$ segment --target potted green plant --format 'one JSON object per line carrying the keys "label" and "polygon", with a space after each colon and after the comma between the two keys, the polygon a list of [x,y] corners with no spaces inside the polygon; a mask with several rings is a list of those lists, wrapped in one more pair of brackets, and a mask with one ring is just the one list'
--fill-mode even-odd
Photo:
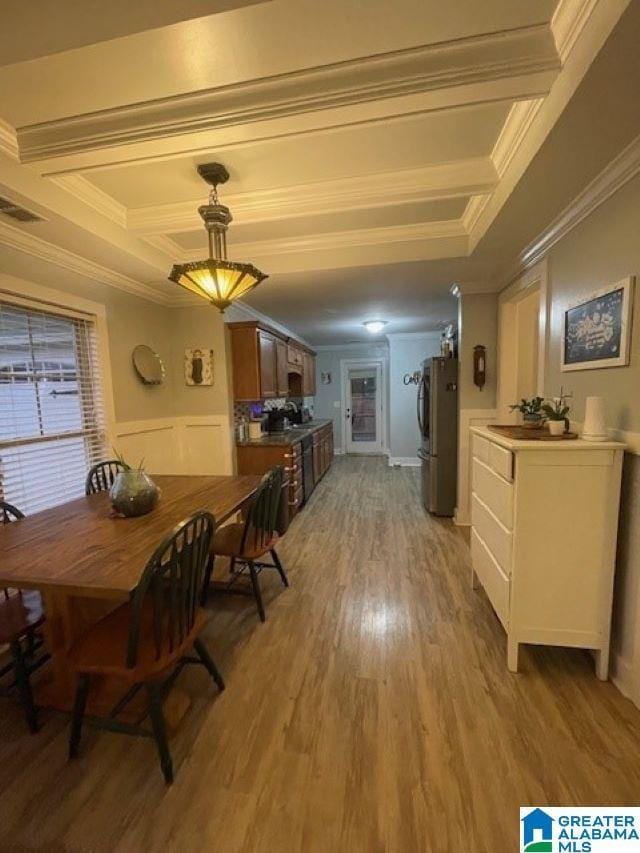
{"label": "potted green plant", "polygon": [[143,515],[151,511],[156,505],[160,491],[146,473],[143,467],[144,461],[143,459],[135,469],[116,451],[116,456],[125,469],[117,474],[109,492],[111,503],[114,511],[119,515],[129,517],[135,517]]}
{"label": "potted green plant", "polygon": [[542,409],[547,419],[547,424],[550,434],[555,436],[559,436],[569,429],[568,415],[570,408],[566,403],[566,398],[561,392],[560,396],[549,400],[542,405]]}
{"label": "potted green plant", "polygon": [[542,422],[542,406],[544,401],[543,397],[536,396],[530,399],[522,398],[520,403],[514,404],[510,406],[511,411],[518,411],[522,414],[523,422],[523,426],[529,428],[536,428],[541,426]]}

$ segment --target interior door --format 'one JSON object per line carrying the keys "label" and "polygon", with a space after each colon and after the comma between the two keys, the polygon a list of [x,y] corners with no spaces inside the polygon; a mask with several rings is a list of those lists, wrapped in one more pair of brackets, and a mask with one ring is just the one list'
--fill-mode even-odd
{"label": "interior door", "polygon": [[346,439],[346,452],[358,454],[363,453],[373,453],[378,454],[382,452],[381,385],[381,369],[379,364],[369,367],[349,368],[345,377],[346,386],[345,391],[346,408],[345,415]]}

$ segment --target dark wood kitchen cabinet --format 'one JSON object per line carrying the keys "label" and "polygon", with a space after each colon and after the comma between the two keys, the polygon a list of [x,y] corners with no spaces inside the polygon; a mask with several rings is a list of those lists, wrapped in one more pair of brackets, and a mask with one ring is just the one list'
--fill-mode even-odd
{"label": "dark wood kitchen cabinet", "polygon": [[[233,375],[233,400],[240,402],[256,401],[291,396],[313,396],[315,392],[315,353],[294,339],[285,337],[276,330],[257,322],[242,322],[228,324],[231,347],[231,356]],[[297,378],[294,389],[290,387],[289,374]]]}
{"label": "dark wood kitchen cabinet", "polygon": [[316,358],[309,352],[305,351],[302,353],[303,357],[302,369],[303,385],[303,394],[305,397],[310,396],[315,396],[316,390]]}
{"label": "dark wood kitchen cabinet", "polygon": [[289,392],[288,376],[287,353],[287,346],[286,342],[278,338],[275,339],[276,357],[276,377],[278,397],[286,397]]}
{"label": "dark wood kitchen cabinet", "polygon": [[333,424],[329,423],[316,431],[313,435],[313,454],[314,482],[318,482],[324,475],[331,465],[334,454],[333,429]]}
{"label": "dark wood kitchen cabinet", "polygon": [[273,398],[277,396],[278,392],[276,356],[276,340],[272,335],[267,332],[259,330],[258,335],[258,345],[260,364],[260,385],[262,398]]}

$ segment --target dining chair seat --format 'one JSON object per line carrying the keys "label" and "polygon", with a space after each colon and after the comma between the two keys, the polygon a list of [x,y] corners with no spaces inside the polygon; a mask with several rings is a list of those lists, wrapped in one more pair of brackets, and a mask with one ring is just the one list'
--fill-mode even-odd
{"label": "dining chair seat", "polygon": [[214,536],[212,550],[215,555],[231,557],[242,560],[254,560],[259,558],[272,550],[278,542],[279,536],[274,530],[269,538],[257,543],[250,539],[243,543],[243,536],[245,527],[244,523],[231,523],[219,529]]}
{"label": "dining chair seat", "polygon": [[[229,579],[226,584],[217,585],[217,591],[231,593],[242,591],[247,592],[246,588],[240,590],[235,583],[239,576],[248,570],[252,593],[255,599],[259,617],[262,622],[267,620],[258,575],[264,569],[276,569],[284,586],[289,587],[288,578],[275,548],[279,538],[277,530],[281,504],[284,492],[284,469],[279,465],[265,475],[248,508],[243,522],[229,524],[216,531],[212,541],[210,558],[207,564],[201,600],[206,601],[212,576],[215,558],[219,556],[230,558]],[[273,562],[267,563],[259,559],[269,553]]]}
{"label": "dining chair seat", "polygon": [[44,621],[44,611],[42,599],[38,592],[22,590],[23,591],[14,591],[6,598],[0,594],[0,644],[9,644],[13,641],[22,637],[40,626]]}
{"label": "dining chair seat", "polygon": [[201,608],[197,609],[192,627],[180,643],[171,647],[169,640],[168,617],[162,627],[160,647],[157,646],[154,622],[154,602],[150,595],[142,604],[140,611],[140,630],[136,664],[132,666],[126,666],[127,646],[131,631],[133,611],[132,605],[128,602],[122,605],[103,618],[77,639],[69,651],[69,657],[76,671],[92,675],[114,676],[132,684],[155,678],[161,679],[174,668],[193,646],[205,623],[207,613]]}
{"label": "dining chair seat", "polygon": [[[30,677],[32,673],[46,662],[50,656],[43,648],[44,642],[39,629],[45,620],[43,604],[40,594],[36,591],[4,588],[0,590],[0,644],[9,648],[10,662],[0,667],[0,679],[12,673],[13,681],[9,688],[0,687],[0,695],[8,695],[17,690],[24,712],[27,725],[33,734],[38,730],[38,715],[31,688]],[[5,501],[0,501],[0,527],[8,524],[19,523],[25,517],[19,509]]]}

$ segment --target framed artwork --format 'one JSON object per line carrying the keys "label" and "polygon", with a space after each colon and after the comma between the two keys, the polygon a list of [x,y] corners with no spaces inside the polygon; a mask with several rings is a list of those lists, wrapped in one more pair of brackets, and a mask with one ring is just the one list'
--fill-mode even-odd
{"label": "framed artwork", "polygon": [[561,367],[563,371],[569,371],[624,366],[629,364],[634,277],[630,276],[567,307],[564,312],[562,359]]}
{"label": "framed artwork", "polygon": [[185,349],[184,366],[185,381],[188,386],[209,386],[213,385],[213,350],[204,348],[194,348],[190,349]]}

